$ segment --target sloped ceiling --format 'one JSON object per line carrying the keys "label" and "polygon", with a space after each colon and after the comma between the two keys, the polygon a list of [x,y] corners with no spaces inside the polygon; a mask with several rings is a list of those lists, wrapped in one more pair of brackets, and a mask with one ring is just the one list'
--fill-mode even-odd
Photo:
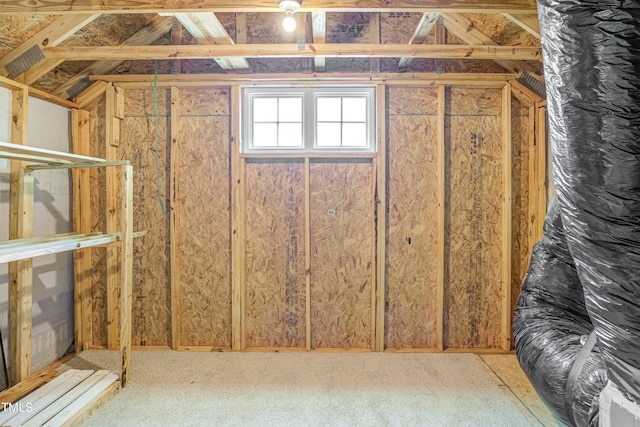
{"label": "sloped ceiling", "polygon": [[[539,29],[535,12],[529,4],[506,7],[487,6],[487,11],[445,7],[441,10],[421,10],[403,5],[396,10],[390,5],[377,9],[345,8],[344,3],[338,8],[297,12],[298,30],[287,34],[282,28],[283,12],[277,11],[277,1],[261,6],[270,11],[236,11],[194,11],[175,9],[167,12],[149,7],[144,10],[157,13],[124,13],[123,5],[106,10],[80,10],[78,14],[68,10],[73,6],[57,3],[44,11],[19,9],[20,5],[5,1],[0,8],[0,74],[64,98],[72,98],[91,83],[87,76],[98,74],[199,74],[243,73],[252,74],[277,73],[405,73],[426,72],[449,73],[527,73],[540,78],[541,72]],[[478,46],[496,46],[495,52],[482,53]],[[495,59],[474,59],[478,55],[495,55]],[[455,45],[475,48],[458,52]],[[13,7],[22,13],[7,15]],[[141,46],[159,46],[155,50]],[[48,11],[59,7],[59,13]],[[80,9],[83,3],[73,2]]]}

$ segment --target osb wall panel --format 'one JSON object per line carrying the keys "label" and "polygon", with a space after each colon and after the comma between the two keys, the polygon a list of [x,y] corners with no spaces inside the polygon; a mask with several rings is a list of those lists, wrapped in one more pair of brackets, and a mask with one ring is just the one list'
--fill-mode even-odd
{"label": "osb wall panel", "polygon": [[[91,248],[91,261],[92,265],[91,282],[92,312],[92,341],[94,345],[107,346],[107,322],[106,299],[106,251],[105,247]],[[106,206],[105,202],[106,174],[106,168],[97,168],[90,168],[90,181],[91,191],[90,195],[91,211],[91,232],[106,232]],[[90,139],[91,156],[105,158],[105,102],[103,101],[90,110]]]}
{"label": "osb wall panel", "polygon": [[447,143],[450,150],[447,167],[447,186],[446,241],[448,245],[446,252],[444,347],[469,348],[496,348],[500,346],[500,310],[502,252],[501,248],[502,228],[502,172],[501,89],[468,89],[452,88],[448,90],[449,103],[446,117]]}
{"label": "osb wall panel", "polygon": [[246,341],[248,347],[305,347],[306,340],[305,329],[306,304],[304,196],[304,164],[300,161],[282,163],[249,162],[246,166],[246,315]]}
{"label": "osb wall panel", "polygon": [[434,348],[436,344],[437,228],[437,102],[437,88],[414,88],[392,87],[388,89],[388,209],[386,321],[386,348]]}
{"label": "osb wall panel", "polygon": [[[125,116],[121,126],[121,143],[117,150],[119,158],[130,159],[134,173],[134,231],[148,231],[145,236],[134,239],[132,345],[168,345],[170,337],[170,321],[169,256],[168,238],[169,222],[163,212],[159,199],[158,190],[163,203],[167,207],[167,155],[169,118],[166,106],[168,94],[167,90],[158,90],[157,97],[158,119],[156,122],[153,94],[152,90],[125,90]],[[156,128],[158,133],[158,140],[156,145]]]}
{"label": "osb wall panel", "polygon": [[373,221],[372,166],[370,162],[335,163],[318,161],[310,164],[311,298],[311,344],[313,348],[370,348],[372,327],[371,320],[373,253],[374,248]]}
{"label": "osb wall panel", "polygon": [[203,89],[181,90],[179,106],[179,163],[176,171],[178,195],[177,199],[179,215],[176,228],[179,274],[179,290],[181,329],[181,345],[197,346],[231,347],[231,284],[230,257],[229,138],[230,127],[229,108],[230,89],[226,88]]}
{"label": "osb wall panel", "polygon": [[529,197],[529,110],[523,106],[517,99],[512,98],[512,166],[512,271],[512,310],[514,309],[520,292],[522,281],[527,270],[529,261],[528,255]]}

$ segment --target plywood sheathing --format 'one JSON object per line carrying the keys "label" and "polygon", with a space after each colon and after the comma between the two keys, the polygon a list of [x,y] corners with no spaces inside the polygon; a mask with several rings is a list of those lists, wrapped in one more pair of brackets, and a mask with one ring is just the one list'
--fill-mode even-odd
{"label": "plywood sheathing", "polygon": [[11,51],[17,46],[34,35],[57,19],[61,15],[20,15],[16,16],[5,16],[0,19],[0,58]]}
{"label": "plywood sheathing", "polygon": [[177,179],[177,200],[180,216],[177,220],[176,235],[177,252],[179,269],[179,279],[180,333],[182,346],[210,346],[218,348],[231,348],[231,338],[230,204],[229,193],[229,141],[230,123],[229,110],[230,88],[209,88],[205,89],[185,89],[180,91],[179,115],[178,168],[175,172]]}
{"label": "plywood sheathing", "polygon": [[[290,33],[283,30],[282,23],[285,14],[277,13],[246,13],[246,38],[248,44],[257,43],[297,43],[297,36],[295,31]],[[299,73],[303,71],[303,59],[297,58],[283,58],[279,59],[267,58],[250,58],[248,61],[254,73],[266,73],[295,72]]]}
{"label": "plywood sheathing", "polygon": [[437,106],[438,96],[436,87],[407,88],[403,87],[389,87],[388,92],[388,224],[387,251],[386,344],[387,348],[436,348],[437,278],[437,208]]}
{"label": "plywood sheathing", "polygon": [[[106,266],[106,247],[91,248],[92,265],[91,280],[92,315],[92,344],[98,346],[107,346],[107,320],[106,297],[107,293],[106,282],[107,273]],[[90,182],[91,193],[90,197],[91,215],[91,232],[106,232],[106,201],[105,197],[106,179],[106,168],[90,168]],[[91,152],[89,156],[105,158],[105,128],[106,124],[105,117],[106,111],[104,98],[90,110],[90,142]]]}
{"label": "plywood sheathing", "polygon": [[444,342],[446,347],[463,348],[501,348],[501,315],[502,215],[502,134],[501,89],[471,89],[451,88],[448,92],[448,101],[446,123],[448,148],[446,201],[448,208],[446,215],[446,241],[450,243],[446,249]]}
{"label": "plywood sheathing", "polygon": [[310,164],[310,211],[311,267],[311,348],[371,348],[372,328],[372,275],[374,248],[373,223],[372,165],[370,161],[358,162],[331,162],[315,161]]}
{"label": "plywood sheathing", "polygon": [[284,163],[260,162],[249,162],[246,166],[246,291],[246,338],[248,347],[291,347],[304,348],[306,341],[305,322],[306,312],[305,257],[304,179],[304,163],[299,160]]}
{"label": "plywood sheathing", "polygon": [[[60,44],[60,47],[91,46],[113,46],[118,45],[149,23],[153,15],[140,14],[132,15],[111,15],[105,14],[97,18]],[[39,79],[33,86],[44,91],[52,92],[72,77],[90,65],[91,61],[65,61]]]}
{"label": "plywood sheathing", "polygon": [[[168,90],[160,90],[157,94],[158,122],[154,109],[153,90],[126,90],[125,95],[125,116],[122,122],[121,137],[122,142],[117,151],[118,158],[129,159],[135,171],[134,180],[134,230],[146,230],[148,234],[134,241],[132,345],[169,345],[170,313],[168,242],[169,224],[163,213],[159,200],[158,190],[165,207],[167,206],[167,180],[168,110],[166,106]],[[156,147],[156,125],[158,133],[158,141]],[[156,154],[159,167],[156,169]]]}

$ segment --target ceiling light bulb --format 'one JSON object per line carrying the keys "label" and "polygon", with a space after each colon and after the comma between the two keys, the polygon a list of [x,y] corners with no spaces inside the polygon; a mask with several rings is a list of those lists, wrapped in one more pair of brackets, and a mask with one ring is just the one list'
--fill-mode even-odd
{"label": "ceiling light bulb", "polygon": [[285,31],[289,32],[293,32],[296,28],[297,24],[295,18],[291,15],[287,15],[284,19],[282,24]]}

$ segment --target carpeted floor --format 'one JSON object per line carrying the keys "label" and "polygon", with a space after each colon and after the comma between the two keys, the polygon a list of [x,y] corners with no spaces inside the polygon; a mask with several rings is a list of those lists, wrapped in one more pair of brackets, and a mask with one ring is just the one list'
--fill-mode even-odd
{"label": "carpeted floor", "polygon": [[[90,418],[86,425],[91,426],[445,426],[503,426],[514,427],[531,425],[483,369],[474,355],[467,354],[390,353],[230,353],[175,352],[168,351],[133,351],[129,385]],[[67,368],[115,369],[117,365],[117,352],[91,350],[83,353],[65,364]]]}

